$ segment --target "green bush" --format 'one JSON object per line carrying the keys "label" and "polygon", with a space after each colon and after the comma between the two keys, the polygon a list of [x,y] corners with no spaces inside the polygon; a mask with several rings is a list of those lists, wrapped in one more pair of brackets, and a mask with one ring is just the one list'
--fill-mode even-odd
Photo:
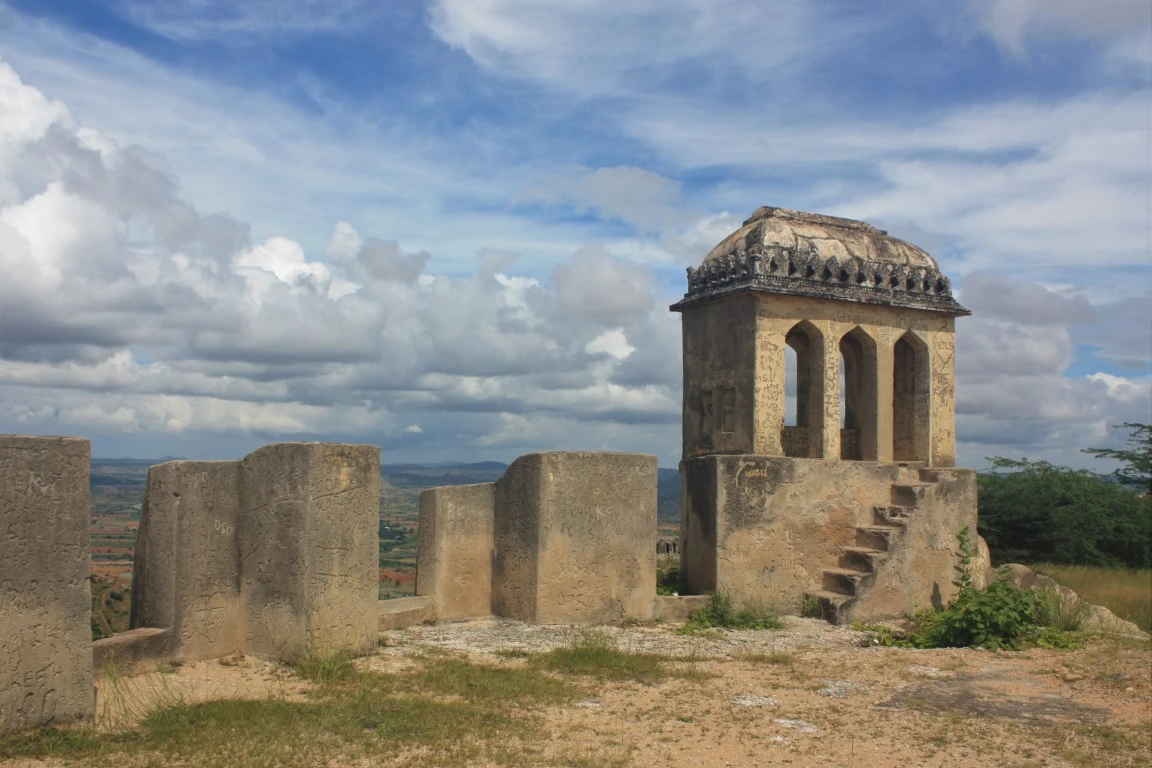
{"label": "green bush", "polygon": [[960,556],[957,568],[959,575],[955,584],[959,589],[958,595],[946,608],[921,611],[911,617],[911,627],[901,632],[888,629],[881,631],[873,627],[860,627],[871,633],[868,643],[917,648],[968,647],[991,649],[1017,649],[1030,645],[1053,648],[1076,648],[1082,639],[1072,633],[1080,628],[1081,612],[1065,604],[1059,594],[1030,589],[1020,589],[1000,576],[983,591],[973,585],[971,563],[975,552],[968,530],[965,526],[958,534]]}
{"label": "green bush", "polygon": [[718,592],[713,594],[708,604],[692,614],[684,629],[689,632],[716,628],[766,630],[778,629],[783,627],[778,614],[771,606],[759,601],[748,601],[738,608],[726,592]]}

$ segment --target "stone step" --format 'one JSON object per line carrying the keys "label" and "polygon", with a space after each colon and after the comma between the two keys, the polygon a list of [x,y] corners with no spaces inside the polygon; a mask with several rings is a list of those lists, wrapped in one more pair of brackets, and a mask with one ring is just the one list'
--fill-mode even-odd
{"label": "stone step", "polygon": [[842,549],[839,561],[841,567],[873,573],[878,569],[879,563],[888,557],[887,551],[866,547],[850,546]]}
{"label": "stone step", "polygon": [[876,505],[874,509],[875,522],[880,525],[900,526],[902,527],[907,524],[912,508],[896,505]]}
{"label": "stone step", "polygon": [[820,608],[821,618],[832,624],[839,624],[843,608],[853,600],[852,596],[825,590],[813,590],[807,593],[810,597],[815,598]]}
{"label": "stone step", "polygon": [[889,551],[894,538],[904,531],[901,527],[887,525],[857,526],[856,544],[860,547],[883,551]]}
{"label": "stone step", "polygon": [[828,568],[822,570],[822,589],[831,592],[836,592],[850,596],[856,595],[862,581],[870,578],[874,575],[868,571],[863,571],[847,568]]}
{"label": "stone step", "polygon": [[934,487],[935,483],[917,482],[902,482],[893,484],[891,490],[891,500],[894,505],[913,507],[917,507],[926,496],[929,490]]}
{"label": "stone step", "polygon": [[897,482],[920,482],[924,480],[923,476],[923,472],[926,467],[926,462],[920,461],[913,462],[898,462]]}

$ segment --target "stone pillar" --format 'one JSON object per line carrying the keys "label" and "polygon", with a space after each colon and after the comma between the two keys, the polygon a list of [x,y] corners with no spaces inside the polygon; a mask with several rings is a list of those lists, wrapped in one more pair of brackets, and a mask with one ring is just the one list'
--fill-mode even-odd
{"label": "stone pillar", "polygon": [[379,447],[325,443],[291,443],[267,446],[246,456],[241,462],[239,543],[241,564],[241,594],[244,606],[245,648],[251,653],[291,659],[309,651],[324,654],[339,650],[368,651],[375,645],[378,623],[378,591]]}
{"label": "stone pillar", "polygon": [[954,365],[955,349],[953,320],[949,320],[945,329],[934,334],[930,353],[932,377],[931,432],[931,450],[930,465],[937,467],[954,467],[956,462],[955,415],[955,384]]}
{"label": "stone pillar", "polygon": [[546,453],[526,455],[514,462],[496,484],[495,501],[496,556],[493,571],[493,606],[495,614],[538,623],[604,623],[629,618],[650,619],[655,595],[656,490],[657,473],[655,456],[617,453]]}
{"label": "stone pillar", "polygon": [[191,661],[221,657],[241,651],[240,623],[238,525],[239,461],[174,461],[149,467],[147,489],[134,560],[131,627],[171,628],[168,652],[178,661]]}
{"label": "stone pillar", "polygon": [[89,542],[89,485],[90,443],[84,438],[0,436],[0,733],[56,722],[90,718],[94,710],[91,638],[91,608]]}
{"label": "stone pillar", "polygon": [[893,350],[890,329],[884,329],[876,349],[877,389],[877,426],[876,430],[877,442],[877,462],[887,463],[893,461],[893,426],[894,422],[893,395],[894,372],[893,363]]}
{"label": "stone pillar", "polygon": [[822,453],[823,459],[838,460],[841,454],[840,443],[840,359],[839,342],[840,336],[835,323],[821,323],[823,363],[823,378],[822,397],[812,405],[816,408],[811,417],[820,425]]}
{"label": "stone pillar", "polygon": [[494,546],[495,487],[492,482],[481,484],[434,488],[423,491],[420,497],[420,509],[416,595],[432,597],[435,615],[438,619],[449,620],[491,615],[492,611],[492,565]]}
{"label": "stone pillar", "polygon": [[754,452],[763,455],[783,456],[784,452],[781,437],[786,411],[785,390],[786,386],[784,330],[781,321],[774,318],[758,317],[756,336],[757,351],[753,401],[755,410],[754,421]]}

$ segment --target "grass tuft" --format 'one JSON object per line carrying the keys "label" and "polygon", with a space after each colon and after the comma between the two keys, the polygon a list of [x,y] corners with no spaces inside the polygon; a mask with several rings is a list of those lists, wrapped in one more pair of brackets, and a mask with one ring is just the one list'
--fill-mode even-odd
{"label": "grass tuft", "polygon": [[687,623],[683,626],[683,631],[689,633],[713,629],[773,630],[783,628],[777,611],[771,606],[760,601],[751,600],[738,607],[726,592],[716,592],[706,606],[694,612]]}
{"label": "grass tuft", "polygon": [[285,664],[290,668],[300,677],[320,686],[328,685],[351,678],[356,674],[356,669],[351,660],[355,657],[351,653],[340,651],[334,653],[322,654],[310,649],[302,656]]}
{"label": "grass tuft", "polygon": [[550,651],[532,658],[530,664],[540,669],[557,672],[589,676],[604,680],[627,680],[644,683],[654,683],[670,678],[698,678],[703,676],[699,670],[675,664],[666,657],[651,653],[632,653],[620,649],[615,638],[604,630],[588,629],[576,636],[568,646]]}
{"label": "grass tuft", "polygon": [[1037,572],[1050,577],[1060,584],[1073,590],[1080,597],[1089,603],[1106,607],[1119,617],[1132,622],[1145,631],[1152,632],[1152,569],[1121,569],[1074,565],[1040,564],[1030,566]]}

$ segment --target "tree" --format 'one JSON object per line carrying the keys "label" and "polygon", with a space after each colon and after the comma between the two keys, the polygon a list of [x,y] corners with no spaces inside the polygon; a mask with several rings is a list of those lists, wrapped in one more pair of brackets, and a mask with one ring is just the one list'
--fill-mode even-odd
{"label": "tree", "polygon": [[1015,460],[996,457],[991,459],[992,471],[979,476],[979,529],[990,549],[995,562],[1041,562],[1146,568],[1152,565],[1152,498],[1134,493],[1108,478],[1085,470],[1075,470],[1041,461]]}
{"label": "tree", "polygon": [[1125,465],[1112,473],[1121,484],[1132,486],[1139,486],[1147,493],[1152,494],[1152,424],[1125,423],[1114,427],[1118,429],[1127,429],[1131,432],[1125,444],[1130,447],[1124,450],[1101,448],[1089,448],[1082,451],[1098,458],[1109,458],[1120,462]]}

